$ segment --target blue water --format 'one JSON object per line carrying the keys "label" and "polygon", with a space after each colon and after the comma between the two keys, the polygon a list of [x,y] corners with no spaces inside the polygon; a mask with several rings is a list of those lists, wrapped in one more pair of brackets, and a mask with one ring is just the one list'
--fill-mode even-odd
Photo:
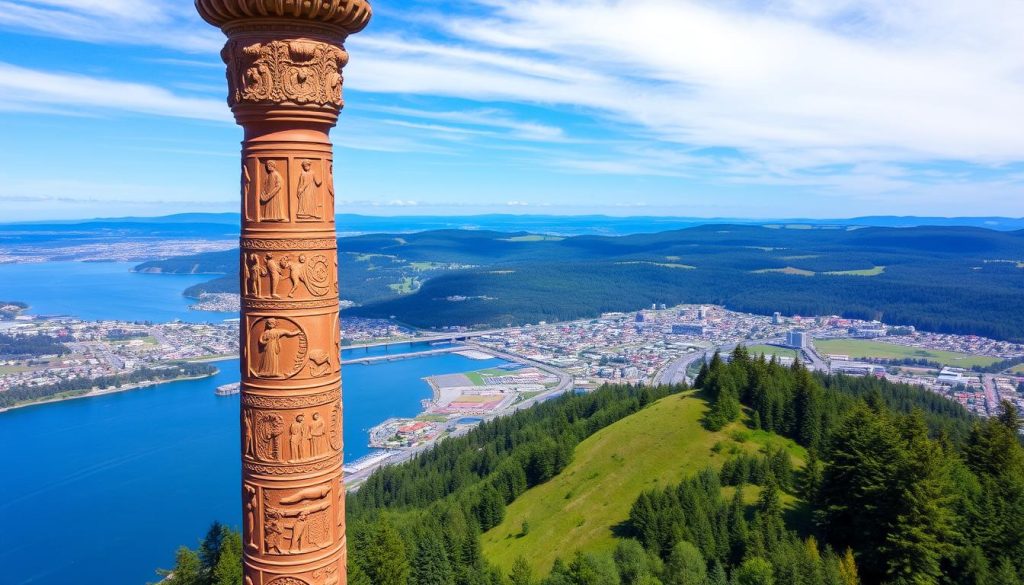
{"label": "blue water", "polygon": [[21,301],[30,304],[29,314],[38,315],[69,315],[89,320],[113,319],[130,321],[147,320],[158,322],[177,320],[192,322],[219,322],[226,318],[238,317],[236,313],[203,312],[189,310],[188,305],[196,301],[182,296],[183,289],[193,285],[211,280],[217,275],[179,275],[134,273],[129,270],[138,263],[126,262],[50,262],[34,264],[0,264],[0,301]]}
{"label": "blue water", "polygon": [[[212,391],[219,385],[238,380],[238,360],[218,362],[221,373],[209,379],[165,384],[129,392],[30,407],[0,413],[0,449],[5,463],[0,484],[0,579],[4,585],[64,585],[71,583],[138,585],[158,579],[153,569],[172,566],[175,549],[181,545],[195,546],[213,519],[235,526],[240,525],[238,396],[216,397]],[[367,429],[391,416],[413,416],[421,411],[420,401],[431,395],[424,376],[467,371],[501,365],[502,360],[473,360],[452,353],[343,368],[345,457],[351,461],[369,452]]]}

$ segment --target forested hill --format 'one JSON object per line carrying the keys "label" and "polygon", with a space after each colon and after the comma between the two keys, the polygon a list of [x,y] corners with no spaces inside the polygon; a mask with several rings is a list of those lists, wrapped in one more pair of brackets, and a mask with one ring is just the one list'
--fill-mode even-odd
{"label": "forested hill", "polygon": [[[783,226],[707,225],[680,230],[617,237],[597,236],[562,237],[474,230],[443,230],[406,234],[366,235],[339,239],[342,296],[361,305],[350,311],[363,316],[395,316],[400,320],[420,327],[500,325],[590,317],[605,311],[638,309],[656,303],[717,303],[737,310],[769,314],[836,314],[917,326],[925,330],[983,335],[1003,339],[1024,340],[1024,231],[1003,232],[969,227],[863,228],[827,228],[802,225]],[[138,269],[177,272],[220,272],[231,275],[189,292],[237,290],[235,251],[144,263]]]}
{"label": "forested hill", "polygon": [[[789,368],[751,356],[740,345],[729,364],[717,357],[699,374],[700,395],[678,387],[606,386],[589,394],[569,394],[482,424],[464,435],[447,439],[405,464],[378,469],[347,501],[350,585],[1024,585],[1024,451],[1016,434],[1020,421],[1009,402],[1000,417],[974,421],[962,408],[925,390],[872,378],[818,377],[797,363]],[[223,558],[220,545],[197,552],[181,549],[170,585],[240,585],[241,575],[222,580],[217,575],[237,565],[242,541],[232,534]]]}

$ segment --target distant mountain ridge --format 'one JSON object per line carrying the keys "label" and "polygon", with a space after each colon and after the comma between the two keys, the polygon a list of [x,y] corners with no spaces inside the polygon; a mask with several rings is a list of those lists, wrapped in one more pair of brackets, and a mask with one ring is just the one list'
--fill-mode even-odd
{"label": "distant mountain ridge", "polygon": [[[593,317],[607,311],[630,311],[657,304],[708,303],[754,313],[798,315],[835,314],[916,326],[928,331],[977,334],[1001,339],[1024,340],[1024,230],[1008,232],[974,227],[864,227],[836,229],[798,225],[772,227],[722,224],[624,236],[586,235],[559,237],[517,232],[448,229],[413,233],[371,234],[339,238],[339,272],[342,276],[342,297],[361,305],[349,310],[356,315],[396,318],[411,325],[432,328],[450,325],[495,326]],[[224,277],[191,288],[187,293],[239,291],[236,249],[139,264],[137,271],[188,273],[224,273]]]}
{"label": "distant mountain ridge", "polygon": [[[768,226],[779,225],[799,225],[845,227],[899,227],[944,226],[978,227],[1000,231],[1024,230],[1024,218],[996,217],[963,217],[871,216],[829,219],[795,218],[762,219],[647,216],[569,215],[534,215],[492,214],[457,216],[412,215],[400,216],[374,216],[355,214],[338,214],[335,220],[340,234],[382,233],[402,233],[446,229],[476,229],[508,232],[527,231],[532,233],[566,235],[625,235],[637,233],[651,233],[707,225],[735,224]],[[158,226],[166,226],[161,231],[181,237],[194,231],[194,237],[219,237],[232,232],[216,226],[228,226],[237,231],[240,222],[238,213],[184,213],[157,217],[124,217],[71,220],[0,223],[0,239],[9,232],[30,233],[87,230],[112,230],[123,234],[144,233]]]}

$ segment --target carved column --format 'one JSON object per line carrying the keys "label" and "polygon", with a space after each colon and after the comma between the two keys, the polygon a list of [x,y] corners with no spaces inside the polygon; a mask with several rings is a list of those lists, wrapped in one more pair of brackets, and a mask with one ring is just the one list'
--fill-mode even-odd
{"label": "carved column", "polygon": [[241,333],[241,431],[244,568],[246,585],[342,585],[346,583],[346,551],[342,448],[339,306],[332,152],[329,134],[342,107],[342,68],[349,58],[342,44],[347,36],[364,28],[372,14],[367,0],[195,0],[197,10],[206,21],[221,28],[229,38],[221,54],[227,66],[228,102],[244,133],[241,162],[242,228],[239,265],[242,286]]}

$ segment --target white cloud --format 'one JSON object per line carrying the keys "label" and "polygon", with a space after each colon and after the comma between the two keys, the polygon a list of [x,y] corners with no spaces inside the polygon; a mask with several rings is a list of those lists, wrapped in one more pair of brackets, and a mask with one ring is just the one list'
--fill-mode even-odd
{"label": "white cloud", "polygon": [[22,33],[26,32],[88,42],[161,46],[177,50],[215,54],[223,44],[223,35],[211,27],[203,27],[192,3],[179,0],[149,0],[142,2],[135,0],[0,0],[0,26]]}
{"label": "white cloud", "polygon": [[57,113],[65,111],[74,115],[92,111],[116,110],[145,114],[227,122],[232,120],[224,100],[183,96],[153,85],[96,78],[74,74],[44,72],[0,62],[0,109],[9,111],[42,110]]}
{"label": "white cloud", "polygon": [[512,0],[481,3],[492,10],[485,16],[456,16],[435,19],[455,41],[443,42],[365,35],[351,39],[350,86],[370,91],[448,96],[479,100],[584,107],[612,121],[634,123],[639,132],[663,141],[703,147],[728,147],[787,169],[866,161],[917,161],[949,159],[991,164],[1020,160],[1024,147],[1024,36],[1013,30],[1024,18],[1024,3],[996,0],[968,5],[954,0],[890,3],[878,1],[813,2],[808,0],[765,3],[765,9],[751,10],[751,3],[715,3],[656,0]]}

